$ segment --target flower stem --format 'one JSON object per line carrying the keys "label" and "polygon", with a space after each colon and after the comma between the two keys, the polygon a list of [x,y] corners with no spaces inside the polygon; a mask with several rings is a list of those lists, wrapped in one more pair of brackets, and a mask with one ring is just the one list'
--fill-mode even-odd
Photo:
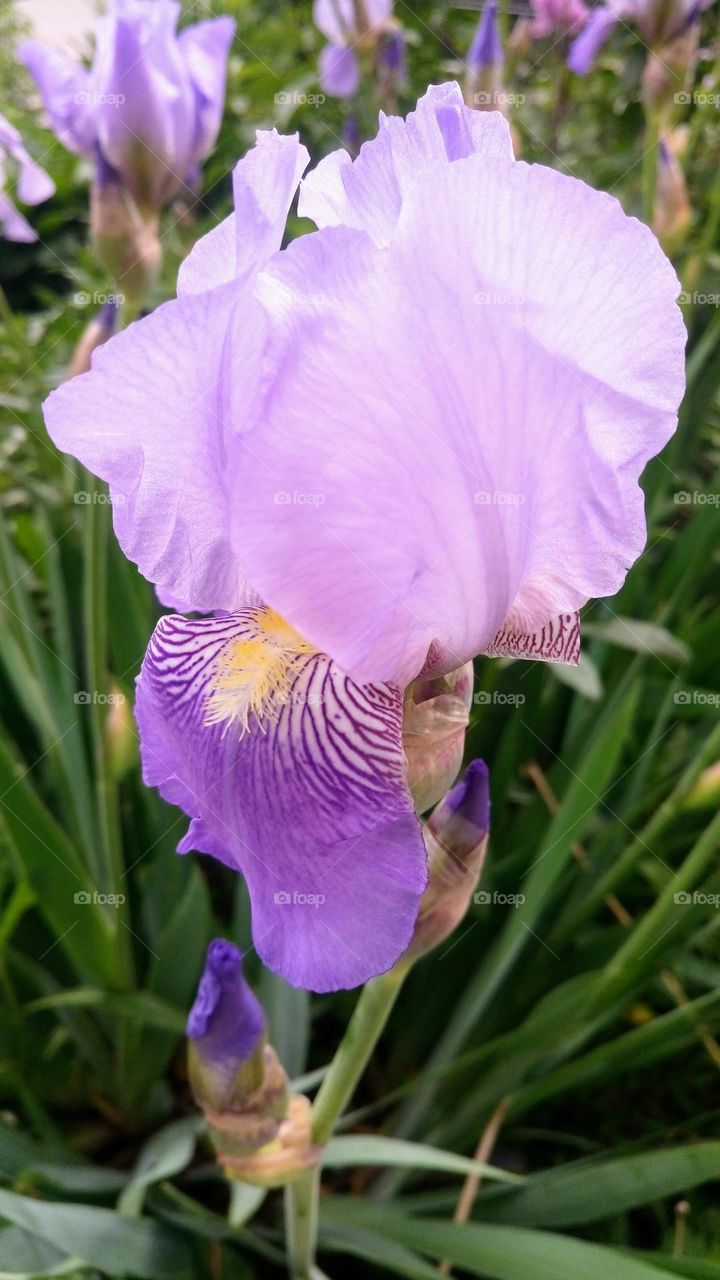
{"label": "flower stem", "polygon": [[658,146],[660,138],[660,115],[658,111],[648,107],[646,111],[646,117],[644,143],[644,151],[642,165],[642,203],[643,217],[648,226],[652,226],[656,200],[658,153]]}
{"label": "flower stem", "polygon": [[[409,968],[407,964],[398,964],[392,970],[372,980],[363,988],[350,1021],[318,1094],[313,1107],[313,1142],[321,1147],[329,1140],[364,1071],[384,1028]],[[317,1167],[285,1188],[287,1250],[292,1280],[318,1280],[321,1275],[314,1263],[317,1237],[320,1171]]]}

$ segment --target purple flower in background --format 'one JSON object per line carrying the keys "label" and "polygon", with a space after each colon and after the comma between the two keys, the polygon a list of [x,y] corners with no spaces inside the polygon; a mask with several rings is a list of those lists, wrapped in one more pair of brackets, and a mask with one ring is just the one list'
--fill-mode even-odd
{"label": "purple flower in background", "polygon": [[577,35],[586,23],[589,11],[583,0],[531,0],[534,16],[530,24],[530,32],[534,38],[543,38],[550,35],[562,36]]}
{"label": "purple flower in background", "polygon": [[43,202],[55,193],[55,184],[49,176],[32,158],[27,151],[17,129],[0,113],[0,232],[7,240],[29,243],[37,240],[37,234],[19,211],[5,190],[6,172],[6,162],[8,158],[17,165],[17,195],[21,202],[33,206]]}
{"label": "purple flower in background", "polygon": [[611,0],[591,10],[586,25],[571,47],[567,64],[576,74],[583,75],[589,72],[598,53],[618,23],[633,24],[638,28],[644,40],[653,48],[661,47],[679,38],[697,20],[702,9],[707,7],[711,0],[673,0],[669,4],[662,0]]}
{"label": "purple flower in background", "polygon": [[145,779],[193,819],[179,850],[209,852],[245,875],[252,903],[254,943],[264,961],[295,984],[323,990],[355,985],[391,966],[410,941],[426,876],[426,850],[408,786],[403,744],[403,691],[417,681],[455,671],[477,653],[576,662],[579,643],[577,611],[589,598],[616,592],[647,537],[639,474],[672,434],[683,386],[684,327],[676,301],[680,284],[651,232],[610,197],[554,170],[513,161],[508,125],[500,114],[467,110],[457,84],[432,87],[406,119],[381,116],[379,133],[355,159],[335,151],[300,183],[299,211],[319,228],[281,251],[286,215],[309,158],[296,138],[264,133],[234,172],[235,213],[198,243],[179,272],[179,296],[96,351],[91,373],[54,392],[45,415],[53,441],[110,483],[116,532],[125,552],[164,593],[214,617],[161,619],[142,665],[137,701]]}
{"label": "purple flower in background", "polygon": [[383,34],[392,29],[393,0],[314,0],[313,14],[316,25],[328,41],[320,56],[320,79],[322,87],[328,94],[342,98],[354,96],[360,85],[360,68],[356,51],[374,46]]}
{"label": "purple flower in background", "polygon": [[223,16],[176,31],[181,6],[173,0],[111,0],[107,14],[99,20],[93,65],[89,70],[48,45],[30,40],[20,47],[20,56],[35,79],[55,134],[70,150],[93,158],[116,174],[141,207],[158,209],[197,174],[197,167],[212,149],[221,121],[224,100],[227,58],[235,26],[233,19]]}

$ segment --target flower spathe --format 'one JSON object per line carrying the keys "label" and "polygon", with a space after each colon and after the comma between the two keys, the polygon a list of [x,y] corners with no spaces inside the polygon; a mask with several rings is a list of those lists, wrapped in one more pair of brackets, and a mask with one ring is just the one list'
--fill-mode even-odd
{"label": "flower spathe", "polygon": [[0,113],[0,234],[10,241],[29,243],[37,241],[37,234],[17,208],[5,190],[6,174],[6,161],[9,157],[17,167],[17,195],[20,201],[31,206],[41,203],[54,194],[55,184],[42,167],[33,160],[26,148],[18,130]]}
{"label": "flower spathe", "polygon": [[224,101],[227,58],[235,27],[233,19],[220,17],[189,26],[176,33],[181,6],[174,0],[111,0],[107,14],[98,22],[95,56],[90,70],[54,48],[38,41],[24,41],[19,54],[35,79],[53,129],[60,141],[71,150],[96,159],[115,173],[142,208],[160,209],[193,175],[212,148],[219,129]]}
{"label": "flower spathe", "polygon": [[[672,433],[682,389],[684,336],[676,277],[648,229],[624,215],[616,201],[554,171],[513,161],[507,122],[497,113],[470,111],[453,84],[431,88],[406,120],[381,116],[379,135],[354,160],[336,151],[302,180],[308,156],[297,140],[267,133],[234,171],[235,213],[196,246],[180,273],[178,297],[95,352],[92,372],[50,396],[45,413],[53,440],[110,483],[115,528],[125,551],[164,594],[200,611],[228,611],[215,619],[164,618],[151,642],[137,693],[145,777],[194,819],[181,848],[210,852],[244,871],[250,887],[255,944],[266,962],[296,983],[322,989],[358,983],[392,964],[408,944],[426,876],[422,837],[409,794],[402,744],[402,691],[414,680],[453,672],[478,653],[578,660],[577,610],[587,599],[615,592],[646,541],[639,473]],[[319,228],[281,251],[285,216],[300,182],[299,210]]]}

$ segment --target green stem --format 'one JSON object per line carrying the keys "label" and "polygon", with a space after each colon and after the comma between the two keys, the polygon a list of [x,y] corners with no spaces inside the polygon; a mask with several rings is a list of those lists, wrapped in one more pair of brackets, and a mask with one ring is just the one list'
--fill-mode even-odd
{"label": "green stem", "polygon": [[[370,981],[362,990],[349,1024],[319,1091],[313,1107],[312,1137],[315,1144],[323,1147],[331,1136],[364,1071],[385,1026],[410,966],[399,964],[387,973]],[[321,1275],[315,1264],[317,1233],[320,1172],[319,1168],[308,1171],[286,1188],[286,1228],[288,1256],[292,1280],[318,1280]]]}

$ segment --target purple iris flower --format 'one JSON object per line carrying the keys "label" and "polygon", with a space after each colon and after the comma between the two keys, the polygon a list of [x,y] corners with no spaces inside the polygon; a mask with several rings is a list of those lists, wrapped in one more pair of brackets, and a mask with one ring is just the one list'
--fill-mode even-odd
{"label": "purple iris flower", "polygon": [[33,206],[43,202],[55,193],[55,185],[49,175],[29,156],[18,130],[0,113],[0,232],[7,240],[29,243],[37,240],[37,234],[20,212],[4,190],[6,162],[8,158],[17,165],[17,196],[25,204]]}
{"label": "purple iris flower", "polygon": [[379,133],[353,162],[344,150],[328,155],[300,185],[299,211],[318,228],[281,251],[286,216],[309,158],[297,138],[264,133],[234,172],[235,212],[196,245],[180,271],[178,296],[94,353],[92,371],[50,395],[45,416],[52,439],[110,484],[116,532],[125,552],[165,594],[215,618],[163,617],[152,639],[138,683],[137,706],[145,779],[193,819],[179,850],[208,852],[245,874],[251,896],[254,943],[264,962],[296,984],[320,990],[356,985],[391,966],[409,944],[426,878],[426,853],[409,790],[402,742],[404,690],[419,680],[455,671],[477,653],[576,662],[579,646],[577,611],[589,598],[614,594],[647,538],[639,474],[673,433],[683,386],[684,333],[675,274],[648,228],[625,215],[616,200],[554,170],[513,161],[508,125],[499,113],[468,110],[456,83],[430,88],[407,119],[381,116]]}
{"label": "purple iris flower", "polygon": [[360,68],[357,56],[358,49],[374,46],[382,34],[391,27],[393,0],[314,0],[313,16],[316,25],[328,41],[321,54],[319,67],[321,84],[326,93],[341,98],[353,97],[360,83]]}
{"label": "purple iris flower", "polygon": [[651,48],[661,47],[678,38],[697,20],[702,9],[707,7],[711,0],[672,0],[669,4],[664,0],[608,0],[608,2],[591,10],[586,25],[571,47],[567,64],[574,73],[581,75],[587,74],[591,68],[597,55],[616,25],[621,22],[635,25]]}
{"label": "purple iris flower", "polygon": [[98,23],[95,56],[90,70],[50,46],[30,40],[19,47],[20,56],[35,79],[55,134],[70,150],[99,160],[118,176],[142,208],[159,209],[196,173],[198,164],[210,153],[219,129],[224,101],[227,58],[235,27],[233,19],[221,17],[192,25],[176,33],[181,5],[174,0],[111,0],[107,14]]}

